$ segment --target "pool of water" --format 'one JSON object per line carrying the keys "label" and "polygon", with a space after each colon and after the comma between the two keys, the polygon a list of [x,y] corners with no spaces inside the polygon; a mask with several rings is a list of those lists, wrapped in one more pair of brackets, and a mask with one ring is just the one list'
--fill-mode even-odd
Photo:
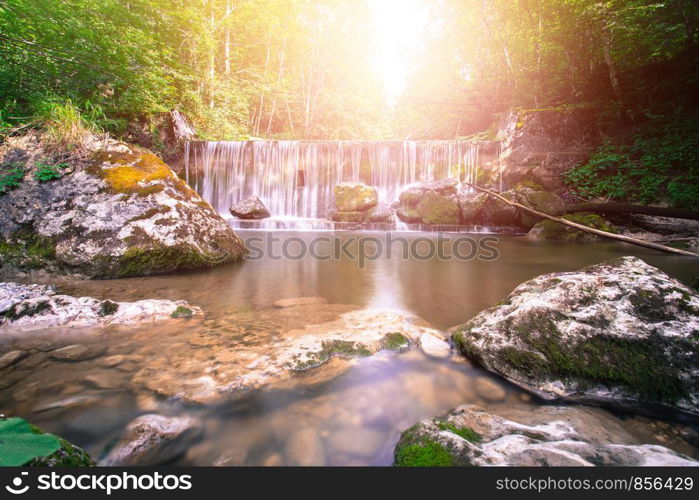
{"label": "pool of water", "polygon": [[[205,320],[168,322],[131,328],[96,328],[70,332],[50,330],[0,339],[0,354],[17,348],[30,351],[31,355],[0,373],[0,413],[21,416],[86,448],[94,458],[101,458],[132,418],[145,413],[196,416],[203,430],[185,453],[167,463],[201,465],[281,465],[285,464],[390,465],[393,447],[401,431],[423,418],[437,416],[461,404],[476,404],[493,411],[516,407],[533,408],[542,402],[457,356],[439,361],[415,350],[400,354],[384,353],[360,361],[351,370],[311,385],[303,374],[289,384],[256,393],[247,398],[207,405],[187,405],[174,398],[156,397],[135,376],[146,366],[154,372],[172,362],[172,351],[215,355],[201,338],[228,335],[234,340],[265,348],[280,331],[271,319],[274,301],[289,297],[322,296],[332,304],[401,310],[419,316],[441,331],[464,322],[504,298],[518,284],[542,273],[572,270],[616,256],[635,255],[686,283],[699,273],[699,262],[616,243],[587,244],[535,243],[516,236],[472,235],[477,246],[482,238],[498,238],[488,244],[497,250],[497,258],[465,260],[402,256],[399,246],[390,258],[384,253],[362,263],[341,253],[338,258],[318,259],[318,254],[329,255],[336,244],[358,236],[384,238],[384,233],[265,231],[239,230],[240,237],[259,247],[262,240],[266,248],[250,261],[204,271],[165,276],[105,281],[53,280],[60,292],[126,301],[149,298],[184,299],[205,309]],[[644,442],[664,444],[697,458],[697,429],[677,424],[665,424],[638,417],[623,416]],[[95,350],[93,359],[70,363],[51,359],[51,349],[79,342]],[[408,243],[428,247],[440,237],[433,233],[401,233]],[[321,236],[331,239],[318,242],[316,256],[300,256],[298,248]],[[113,366],[109,358],[122,355],[125,361]],[[279,258],[284,246],[293,258]],[[246,324],[235,323],[242,313]]]}

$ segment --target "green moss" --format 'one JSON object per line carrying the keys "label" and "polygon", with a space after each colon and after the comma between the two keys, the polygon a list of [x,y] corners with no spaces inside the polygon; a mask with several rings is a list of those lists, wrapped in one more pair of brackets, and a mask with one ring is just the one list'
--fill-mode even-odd
{"label": "green moss", "polygon": [[100,309],[100,316],[108,316],[112,315],[117,312],[119,308],[119,304],[108,300],[102,302]]}
{"label": "green moss", "polygon": [[308,353],[305,360],[298,362],[291,368],[296,371],[301,371],[319,366],[330,360],[331,358],[335,357],[350,358],[371,356],[372,352],[363,345],[359,343],[341,340],[333,340],[331,341],[323,341],[321,345],[321,350],[312,353]]}
{"label": "green moss", "polygon": [[394,465],[400,467],[450,467],[455,465],[454,461],[450,453],[442,444],[434,443],[417,444],[405,446],[397,448],[395,454]]}
{"label": "green moss", "polygon": [[382,349],[390,350],[395,351],[400,351],[404,350],[408,348],[410,344],[409,339],[397,331],[386,335],[382,338],[381,345]]}
{"label": "green moss", "polygon": [[140,152],[116,153],[101,152],[96,154],[94,159],[95,163],[87,169],[87,172],[102,179],[107,183],[109,192],[114,193],[147,195],[162,191],[163,187],[157,188],[152,185],[153,182],[169,180],[173,181],[177,178],[167,165],[159,158],[151,153]]}
{"label": "green moss", "polygon": [[481,441],[482,437],[476,432],[472,429],[468,427],[460,428],[449,422],[442,421],[437,423],[438,428],[443,431],[447,431],[457,435],[468,441],[473,442],[477,442]]}
{"label": "green moss", "polygon": [[55,261],[55,239],[48,237],[44,237],[36,233],[30,228],[24,228],[11,235],[9,239],[5,241],[0,241],[0,262],[9,264],[25,270],[31,270],[44,267],[49,263]]}
{"label": "green moss", "polygon": [[459,464],[455,458],[445,446],[431,438],[426,434],[421,431],[421,424],[417,424],[403,432],[396,446],[394,454],[394,465],[401,467],[451,467]]}
{"label": "green moss", "polygon": [[510,347],[499,350],[497,356],[503,362],[530,378],[572,380],[585,387],[600,385],[610,387],[620,386],[643,399],[672,403],[688,395],[689,389],[679,375],[683,364],[692,364],[696,354],[696,349],[683,360],[681,356],[676,357],[671,365],[663,354],[668,347],[660,337],[641,340],[628,340],[615,337],[597,336],[567,345],[556,335],[545,328],[534,326],[526,334],[527,328],[520,327],[516,334],[531,350],[520,350]]}
{"label": "green moss", "polygon": [[97,264],[96,277],[101,278],[109,278],[116,277],[121,278],[165,273],[173,271],[211,267],[222,262],[214,262],[207,260],[198,252],[186,245],[177,245],[170,247],[161,247],[149,248],[133,247],[128,249],[125,254],[116,260],[106,257],[102,258]]}
{"label": "green moss", "polygon": [[193,315],[193,311],[190,309],[186,307],[182,306],[178,306],[175,310],[171,315],[172,318],[191,318]]}
{"label": "green moss", "polygon": [[469,337],[470,331],[469,329],[463,329],[456,332],[452,335],[452,338],[457,347],[463,355],[474,360],[478,360],[479,356],[477,347],[475,345]]}
{"label": "green moss", "polygon": [[43,313],[51,309],[50,303],[47,301],[40,301],[30,306],[23,307],[19,304],[16,304],[10,307],[4,314],[7,319],[14,321],[23,317],[32,317]]}

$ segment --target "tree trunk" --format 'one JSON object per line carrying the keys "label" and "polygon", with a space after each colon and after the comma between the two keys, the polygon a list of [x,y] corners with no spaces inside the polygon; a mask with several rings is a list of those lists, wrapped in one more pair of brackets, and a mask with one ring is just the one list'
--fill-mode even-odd
{"label": "tree trunk", "polygon": [[571,213],[580,212],[588,212],[608,214],[635,214],[659,216],[665,217],[694,220],[699,220],[699,212],[690,210],[628,204],[606,203],[584,203],[567,206],[567,211]]}
{"label": "tree trunk", "polygon": [[510,206],[512,206],[530,213],[538,217],[544,218],[585,232],[639,246],[656,250],[667,253],[684,256],[699,257],[699,254],[654,243],[644,241],[592,228],[579,224],[535,210],[518,203],[510,201],[496,193],[469,183],[466,184],[478,191],[485,193],[496,198]]}

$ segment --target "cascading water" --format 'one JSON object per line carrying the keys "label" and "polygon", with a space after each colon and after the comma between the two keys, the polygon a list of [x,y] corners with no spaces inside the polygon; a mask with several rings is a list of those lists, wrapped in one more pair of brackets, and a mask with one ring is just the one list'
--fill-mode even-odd
{"label": "cascading water", "polygon": [[479,183],[485,171],[497,175],[500,168],[500,143],[493,141],[453,141],[252,141],[196,142],[187,143],[185,149],[185,165],[187,180],[200,195],[222,214],[227,214],[232,204],[251,195],[259,196],[275,217],[286,216],[308,218],[324,217],[333,202],[333,187],[342,182],[363,182],[376,188],[380,201],[391,203],[410,185],[419,182],[448,178],[458,179],[460,183]]}

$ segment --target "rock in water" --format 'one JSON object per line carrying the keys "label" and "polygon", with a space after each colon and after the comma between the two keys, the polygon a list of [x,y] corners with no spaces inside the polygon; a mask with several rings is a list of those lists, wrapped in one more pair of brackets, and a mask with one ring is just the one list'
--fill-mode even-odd
{"label": "rock in water", "polygon": [[658,405],[699,415],[699,345],[696,340],[699,329],[699,297],[697,293],[636,257],[622,257],[585,268],[580,271],[542,275],[517,287],[503,303],[482,312],[466,324],[455,329],[453,339],[462,352],[485,367],[542,396],[551,399],[562,397],[617,405],[629,409],[647,411]]}
{"label": "rock in water", "polygon": [[431,333],[423,333],[419,338],[420,346],[423,352],[429,356],[437,358],[448,358],[451,354],[451,348],[449,343],[437,337]]}
{"label": "rock in water", "polygon": [[18,187],[0,196],[0,271],[7,275],[37,269],[101,278],[127,277],[163,273],[178,270],[208,267],[241,259],[246,251],[242,242],[223,219],[160,159],[150,152],[112,140],[100,141],[96,139],[89,144],[86,159],[78,160],[57,179],[45,182],[39,182],[31,172],[36,167],[31,159],[46,156],[39,142],[28,136],[11,140],[0,151],[4,162],[19,162],[25,166],[26,174]]}
{"label": "rock in water", "polygon": [[236,217],[242,219],[250,219],[255,220],[264,219],[270,217],[270,212],[258,196],[251,196],[234,204],[230,209],[231,214]]}
{"label": "rock in water", "polygon": [[458,408],[443,418],[422,421],[403,432],[395,450],[395,465],[402,466],[699,466],[699,462],[662,446],[642,444],[625,431],[621,421],[603,412],[573,407],[542,406],[533,411],[510,411],[513,415],[507,418],[490,413],[476,406],[469,405]]}
{"label": "rock in water", "polygon": [[377,205],[378,201],[378,196],[376,191],[373,187],[360,183],[342,183],[334,187],[334,191],[335,205],[338,212],[363,212]]}
{"label": "rock in water", "polygon": [[405,222],[412,223],[422,223],[436,225],[452,225],[459,224],[461,217],[461,212],[456,190],[458,183],[457,179],[442,179],[444,180],[425,182],[409,188],[400,194],[397,212],[398,217]]}
{"label": "rock in water", "polygon": [[90,297],[75,297],[57,294],[52,287],[43,285],[25,285],[14,283],[0,282],[0,330],[12,328],[31,330],[57,326],[72,327],[113,324],[129,324],[170,319],[176,317],[189,317],[202,315],[201,309],[184,301],[176,301],[151,299],[132,302],[114,302],[107,300],[100,300]]}
{"label": "rock in water", "polygon": [[101,465],[120,466],[153,466],[166,463],[182,455],[201,432],[201,423],[196,419],[188,417],[167,417],[155,414],[148,414],[137,418],[129,424],[118,442]]}

